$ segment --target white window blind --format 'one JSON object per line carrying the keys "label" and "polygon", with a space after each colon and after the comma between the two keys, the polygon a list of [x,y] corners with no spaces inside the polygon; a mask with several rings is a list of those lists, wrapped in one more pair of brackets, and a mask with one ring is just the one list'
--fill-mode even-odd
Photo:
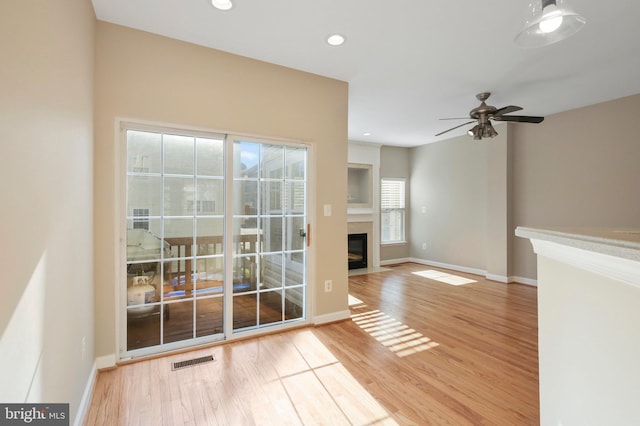
{"label": "white window blind", "polygon": [[388,179],[382,179],[381,186],[381,207],[383,210],[388,209],[405,209],[405,181],[396,179],[392,180]]}
{"label": "white window blind", "polygon": [[381,179],[381,243],[404,242],[405,238],[405,179]]}

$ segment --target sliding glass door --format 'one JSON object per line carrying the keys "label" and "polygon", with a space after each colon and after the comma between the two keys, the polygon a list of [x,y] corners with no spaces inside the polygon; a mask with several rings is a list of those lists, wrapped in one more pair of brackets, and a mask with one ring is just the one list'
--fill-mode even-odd
{"label": "sliding glass door", "polygon": [[248,329],[305,318],[306,270],[306,148],[294,147],[236,140],[233,145],[233,209],[232,232],[234,244],[232,261],[233,281],[233,330]]}
{"label": "sliding glass door", "polygon": [[239,140],[228,136],[164,130],[127,124],[123,126],[126,156],[125,220],[126,226],[126,258],[124,262],[122,322],[121,357],[139,356],[228,338],[232,335],[306,319],[306,226],[307,149],[302,146]]}

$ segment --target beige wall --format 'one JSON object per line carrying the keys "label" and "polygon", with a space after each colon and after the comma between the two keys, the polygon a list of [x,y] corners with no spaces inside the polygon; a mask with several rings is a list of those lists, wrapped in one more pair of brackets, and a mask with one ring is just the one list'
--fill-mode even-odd
{"label": "beige wall", "polygon": [[516,226],[543,227],[569,226],[574,227],[640,227],[640,168],[638,164],[640,157],[640,146],[637,130],[638,113],[640,109],[640,94],[612,101],[549,116],[541,125],[512,125],[513,139],[513,225],[510,231],[513,242],[513,275],[528,278],[536,278],[536,258],[528,241],[514,236],[513,232]]}
{"label": "beige wall", "polygon": [[[640,168],[637,163],[640,151],[635,125],[636,116],[640,108],[640,94],[612,101],[549,116],[539,125],[517,124],[496,127],[500,135],[490,140],[474,141],[467,135],[411,149],[411,257],[485,271],[490,278],[508,278],[528,282],[536,279],[536,258],[528,241],[515,237],[516,226],[543,227],[640,227]],[[420,249],[423,242],[427,242],[427,251]],[[427,206],[427,212],[422,214],[421,207]]]}
{"label": "beige wall", "polygon": [[[314,161],[311,166],[318,176],[310,191],[316,222],[311,234],[312,244],[310,263],[313,268],[310,284],[315,294],[314,305],[316,315],[326,315],[347,310],[347,266],[345,261],[347,225],[346,216],[347,113],[348,87],[346,83],[125,28],[98,21],[96,35],[95,185],[96,261],[96,314],[97,356],[106,356],[116,352],[116,307],[114,288],[119,285],[118,256],[120,232],[118,219],[122,213],[119,201],[118,150],[114,129],[116,116],[177,124],[184,126],[299,140],[312,144]],[[333,279],[333,292],[325,294],[323,290],[324,279]],[[321,211],[324,204],[332,204],[332,216],[326,218]]]}
{"label": "beige wall", "polygon": [[[3,55],[0,70],[0,138],[2,145],[0,160],[0,192],[3,198],[0,213],[2,295],[0,302],[0,402],[48,402],[70,403],[70,413],[73,421],[93,366],[93,231],[92,216],[93,194],[93,77],[95,16],[89,0],[71,0],[62,2],[38,1],[0,1],[0,51]],[[86,349],[83,358],[82,347],[83,337]]]}
{"label": "beige wall", "polygon": [[[487,172],[487,143],[476,141],[466,135],[410,149],[410,167],[411,171],[410,192],[411,205],[410,250],[411,257],[445,264],[465,267],[482,271],[486,270],[488,181]],[[426,243],[426,250],[422,249],[422,243]]]}
{"label": "beige wall", "polygon": [[387,146],[382,146],[380,153],[380,178],[405,178],[405,204],[406,208],[405,213],[405,237],[408,243],[404,244],[381,245],[380,252],[380,259],[383,261],[408,258],[410,253],[410,247],[409,242],[411,238],[410,231],[411,220],[410,179],[410,163],[409,159],[410,151],[406,148]]}
{"label": "beige wall", "polygon": [[487,277],[499,281],[508,282],[510,274],[510,220],[510,200],[509,196],[510,182],[510,160],[509,156],[512,144],[510,127],[503,125],[495,127],[499,134],[490,140],[474,141],[485,143],[486,155],[486,175],[487,179],[486,190],[486,242],[485,255],[486,263],[485,268]]}

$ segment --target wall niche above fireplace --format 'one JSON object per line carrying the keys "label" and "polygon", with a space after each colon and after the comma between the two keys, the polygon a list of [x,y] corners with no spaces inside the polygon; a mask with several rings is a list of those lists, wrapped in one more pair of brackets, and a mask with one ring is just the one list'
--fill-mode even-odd
{"label": "wall niche above fireplace", "polygon": [[353,208],[373,208],[372,175],[372,166],[368,164],[362,164],[348,163],[348,207]]}

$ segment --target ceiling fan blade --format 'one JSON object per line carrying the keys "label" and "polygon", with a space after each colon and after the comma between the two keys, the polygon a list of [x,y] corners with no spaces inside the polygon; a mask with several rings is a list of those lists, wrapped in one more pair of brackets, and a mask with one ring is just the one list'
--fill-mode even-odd
{"label": "ceiling fan blade", "polygon": [[544,117],[530,116],[517,116],[501,115],[499,116],[493,116],[492,119],[498,121],[518,122],[535,123],[541,123],[544,119]]}
{"label": "ceiling fan blade", "polygon": [[473,123],[477,122],[474,120],[475,121],[470,121],[459,125],[451,128],[442,132],[439,133],[434,136],[439,136],[452,130],[454,130],[460,127]]}
{"label": "ceiling fan blade", "polygon": [[492,115],[494,116],[501,115],[513,112],[519,111],[523,109],[522,107],[510,105],[511,106],[507,106],[497,109]]}
{"label": "ceiling fan blade", "polygon": [[438,120],[468,120],[471,118],[467,116],[468,117],[457,117],[441,118]]}

